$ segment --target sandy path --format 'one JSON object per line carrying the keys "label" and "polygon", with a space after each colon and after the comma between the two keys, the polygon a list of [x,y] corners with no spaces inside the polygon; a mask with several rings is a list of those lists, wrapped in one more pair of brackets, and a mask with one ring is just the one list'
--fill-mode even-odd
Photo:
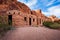
{"label": "sandy path", "polygon": [[60,31],[56,30],[54,30],[42,27],[20,27],[22,28],[17,28],[14,30],[7,33],[4,38],[0,39],[1,40],[60,40]]}

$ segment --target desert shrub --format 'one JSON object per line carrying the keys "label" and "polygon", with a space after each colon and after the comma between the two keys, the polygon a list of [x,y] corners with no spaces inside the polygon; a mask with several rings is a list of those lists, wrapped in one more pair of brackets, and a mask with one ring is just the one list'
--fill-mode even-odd
{"label": "desert shrub", "polygon": [[49,28],[56,29],[60,28],[60,24],[56,22],[51,22],[45,21],[47,22],[43,22],[43,25]]}
{"label": "desert shrub", "polygon": [[6,32],[12,28],[12,26],[10,26],[7,24],[0,24],[0,34],[2,32]]}
{"label": "desert shrub", "polygon": [[60,28],[60,24],[56,23],[55,23],[51,25],[50,24],[50,28],[56,29]]}
{"label": "desert shrub", "polygon": [[2,21],[2,17],[0,15],[0,35],[4,33],[5,32],[6,32],[12,28],[12,26],[7,24],[8,23],[3,23]]}
{"label": "desert shrub", "polygon": [[52,22],[45,21],[44,23],[43,21],[43,25],[48,27],[54,23]]}

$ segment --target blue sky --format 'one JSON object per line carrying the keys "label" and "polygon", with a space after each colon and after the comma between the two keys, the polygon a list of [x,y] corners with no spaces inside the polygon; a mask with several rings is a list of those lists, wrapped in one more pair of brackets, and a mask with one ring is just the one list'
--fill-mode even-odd
{"label": "blue sky", "polygon": [[36,10],[41,9],[43,14],[48,15],[46,16],[54,15],[58,17],[60,17],[60,0],[17,0],[19,1],[26,4],[31,10]]}

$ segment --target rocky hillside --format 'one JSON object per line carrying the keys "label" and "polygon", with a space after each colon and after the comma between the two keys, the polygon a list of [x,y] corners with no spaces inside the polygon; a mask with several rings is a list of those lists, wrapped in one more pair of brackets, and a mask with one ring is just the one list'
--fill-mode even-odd
{"label": "rocky hillside", "polygon": [[31,12],[28,6],[27,6],[23,3],[19,2],[16,0],[0,0],[0,10],[6,10],[4,11],[11,10],[19,10],[25,13],[30,13]]}

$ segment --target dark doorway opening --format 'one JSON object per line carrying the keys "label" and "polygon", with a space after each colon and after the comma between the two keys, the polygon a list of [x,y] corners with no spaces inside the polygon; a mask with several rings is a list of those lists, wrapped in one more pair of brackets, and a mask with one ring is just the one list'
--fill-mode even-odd
{"label": "dark doorway opening", "polygon": [[8,15],[8,24],[11,25],[12,25],[12,15]]}
{"label": "dark doorway opening", "polygon": [[31,25],[31,18],[29,18],[29,25]]}
{"label": "dark doorway opening", "polygon": [[27,19],[28,18],[24,17],[24,20],[27,21]]}
{"label": "dark doorway opening", "polygon": [[0,0],[0,4],[4,3],[3,2],[3,0]]}

